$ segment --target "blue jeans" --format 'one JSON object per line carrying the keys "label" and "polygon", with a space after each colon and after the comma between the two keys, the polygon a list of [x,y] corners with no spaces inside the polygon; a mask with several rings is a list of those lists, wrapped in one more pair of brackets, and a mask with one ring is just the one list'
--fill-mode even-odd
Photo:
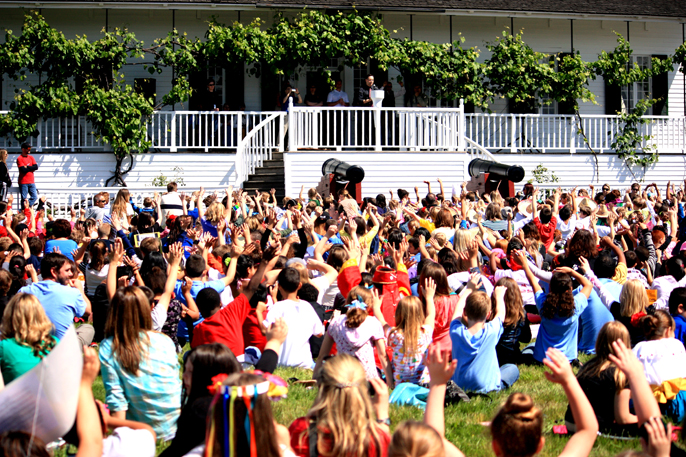
{"label": "blue jeans", "polygon": [[505,364],[500,367],[501,378],[501,382],[500,389],[503,390],[510,388],[519,378],[520,374],[518,368],[515,364]]}
{"label": "blue jeans", "polygon": [[34,182],[27,184],[20,184],[21,198],[21,208],[24,209],[24,201],[30,193],[29,204],[32,207],[38,199],[37,190]]}

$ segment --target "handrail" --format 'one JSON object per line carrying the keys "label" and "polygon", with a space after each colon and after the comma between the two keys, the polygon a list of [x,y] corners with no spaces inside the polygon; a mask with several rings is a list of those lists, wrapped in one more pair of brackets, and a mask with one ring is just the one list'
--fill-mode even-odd
{"label": "handrail", "polygon": [[[270,115],[258,124],[246,134],[245,138],[240,140],[237,147],[235,164],[236,170],[236,182],[240,184],[246,181],[250,174],[254,173],[257,167],[262,166],[264,160],[269,160],[272,156],[273,149],[277,148],[279,152],[283,152],[284,126],[285,112],[277,112]],[[274,121],[279,119],[278,131],[278,136],[274,145],[274,136],[277,132],[273,127]],[[253,146],[252,145],[254,139],[261,139],[260,143]],[[259,134],[261,138],[257,138]]]}

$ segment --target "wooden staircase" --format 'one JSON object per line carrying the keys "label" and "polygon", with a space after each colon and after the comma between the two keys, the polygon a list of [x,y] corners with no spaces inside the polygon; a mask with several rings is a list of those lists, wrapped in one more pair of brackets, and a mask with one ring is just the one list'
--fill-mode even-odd
{"label": "wooden staircase", "polygon": [[285,181],[284,160],[282,152],[273,152],[272,159],[264,161],[263,166],[256,169],[254,174],[249,175],[248,180],[243,183],[243,189],[253,196],[255,191],[268,192],[273,188],[276,190],[276,196],[278,204],[281,205],[281,201],[285,195]]}

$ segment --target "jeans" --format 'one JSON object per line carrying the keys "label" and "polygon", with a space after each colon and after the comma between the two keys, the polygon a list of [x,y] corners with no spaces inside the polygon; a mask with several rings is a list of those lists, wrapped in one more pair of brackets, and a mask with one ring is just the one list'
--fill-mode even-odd
{"label": "jeans", "polygon": [[21,208],[24,209],[24,202],[30,193],[29,204],[32,207],[38,199],[37,191],[35,183],[31,183],[27,184],[20,184],[21,198]]}
{"label": "jeans", "polygon": [[520,374],[518,368],[515,364],[505,364],[500,367],[501,378],[501,382],[500,389],[503,390],[510,388],[519,378]]}

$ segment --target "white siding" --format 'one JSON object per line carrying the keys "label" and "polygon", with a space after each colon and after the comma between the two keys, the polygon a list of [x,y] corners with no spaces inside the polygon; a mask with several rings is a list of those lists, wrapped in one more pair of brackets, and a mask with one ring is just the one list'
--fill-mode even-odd
{"label": "white siding", "polygon": [[[135,156],[135,165],[125,179],[129,186],[149,186],[154,178],[164,175],[170,179],[182,178],[186,186],[196,188],[201,186],[210,187],[234,185],[236,180],[235,169],[235,154],[195,153],[150,153]],[[115,156],[111,153],[79,153],[51,154],[33,153],[39,167],[35,174],[35,179],[39,192],[42,185],[47,188],[94,187],[101,187],[112,174],[115,166]],[[17,154],[10,154],[7,163],[14,186],[18,181],[18,173],[16,163]],[[129,162],[126,161],[123,168],[127,168]],[[180,167],[177,172],[174,167]]]}
{"label": "white siding", "polygon": [[[286,186],[286,195],[297,196],[302,185],[307,189],[316,186],[321,179],[321,166],[326,159],[335,158],[363,167],[366,175],[362,185],[363,196],[373,197],[380,193],[387,193],[389,189],[403,188],[410,191],[418,185],[422,194],[426,191],[425,179],[432,182],[432,190],[438,191],[437,178],[442,178],[446,192],[450,192],[453,185],[459,186],[464,180],[464,172],[470,161],[469,155],[462,153],[378,153],[330,152],[324,153],[302,152],[285,154],[287,179]],[[598,188],[604,183],[609,183],[612,188],[627,189],[633,181],[658,184],[662,189],[670,180],[680,187],[686,177],[686,156],[678,154],[661,155],[659,162],[645,172],[639,167],[634,167],[631,171],[614,155],[603,155],[598,157],[600,174],[596,177],[593,155],[587,154],[495,154],[496,161],[510,165],[520,165],[525,168],[526,176],[524,182],[515,185],[518,190],[527,181],[533,178],[532,170],[541,164],[557,177],[561,186],[568,188],[576,186],[587,186],[592,183]]]}
{"label": "white siding", "polygon": [[[387,194],[390,188],[395,194],[398,188],[410,189],[416,185],[425,188],[423,180],[432,180],[432,185],[437,186],[434,179],[439,176],[447,183],[462,182],[464,167],[467,162],[468,155],[464,153],[448,153],[428,152],[424,153],[408,152],[368,152],[364,153],[346,152],[292,152],[284,154],[286,175],[286,195],[297,196],[302,185],[307,189],[317,186],[322,177],[321,166],[328,158],[335,158],[362,167],[365,171],[365,178],[362,184],[363,195],[373,197],[380,193]],[[437,175],[439,168],[441,175]]]}

